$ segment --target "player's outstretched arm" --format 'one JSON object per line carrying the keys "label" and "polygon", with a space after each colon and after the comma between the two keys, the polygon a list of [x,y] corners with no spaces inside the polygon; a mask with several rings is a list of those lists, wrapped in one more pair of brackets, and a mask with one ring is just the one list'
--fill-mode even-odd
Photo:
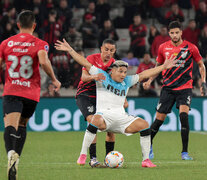
{"label": "player's outstretched arm", "polygon": [[57,50],[64,51],[68,52],[73,58],[73,59],[81,65],[85,67],[87,71],[89,71],[92,65],[92,64],[87,61],[84,57],[80,55],[67,43],[65,39],[63,39],[63,42],[59,41],[59,40],[55,43],[55,47]]}
{"label": "player's outstretched arm", "polygon": [[201,83],[202,81],[200,89],[201,95],[201,96],[205,96],[207,92],[205,91],[207,91],[206,82],[206,71],[205,66],[202,60],[201,60],[198,62],[197,63],[199,67],[199,71],[201,76]]}
{"label": "player's outstretched arm", "polygon": [[55,90],[56,92],[60,89],[61,85],[61,84],[56,78],[53,70],[49,59],[48,58],[47,52],[45,50],[41,50],[38,52],[38,56],[39,62],[42,68],[51,79],[54,86],[55,86]]}
{"label": "player's outstretched arm", "polygon": [[[157,73],[156,75],[151,77],[145,82],[143,82],[143,87],[146,91],[147,90],[150,88],[152,82],[158,75]],[[162,65],[161,64],[157,62],[155,67]]]}
{"label": "player's outstretched arm", "polygon": [[140,82],[153,76],[155,76],[164,70],[167,69],[174,67],[177,61],[177,60],[174,59],[177,58],[173,55],[168,59],[167,57],[166,59],[164,63],[164,64],[161,65],[151,69],[146,70],[140,73],[139,74],[139,82]]}
{"label": "player's outstretched arm", "polygon": [[98,81],[106,80],[105,79],[105,77],[103,73],[99,73],[94,75],[89,74],[88,71],[84,70],[82,70],[82,74],[81,79],[83,82],[88,82],[93,80]]}

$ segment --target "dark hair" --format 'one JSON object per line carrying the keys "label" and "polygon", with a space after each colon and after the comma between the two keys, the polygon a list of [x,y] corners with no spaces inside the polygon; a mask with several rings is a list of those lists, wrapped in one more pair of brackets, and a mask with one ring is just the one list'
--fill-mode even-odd
{"label": "dark hair", "polygon": [[168,26],[168,31],[171,29],[178,28],[182,30],[182,26],[180,22],[178,21],[174,21],[170,22],[170,24]]}
{"label": "dark hair", "polygon": [[29,28],[32,28],[33,24],[34,22],[35,24],[35,16],[33,12],[29,10],[25,10],[23,11],[19,14],[17,18],[17,22],[19,22],[22,29],[23,28],[27,28],[25,29]]}
{"label": "dark hair", "polygon": [[102,44],[102,45],[107,44],[115,45],[116,47],[116,44],[114,40],[110,39],[105,39]]}

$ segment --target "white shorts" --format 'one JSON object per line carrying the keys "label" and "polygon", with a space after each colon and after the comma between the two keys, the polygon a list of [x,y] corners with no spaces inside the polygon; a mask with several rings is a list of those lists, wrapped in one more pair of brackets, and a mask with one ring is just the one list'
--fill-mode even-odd
{"label": "white shorts", "polygon": [[112,112],[111,110],[108,110],[104,111],[95,113],[98,115],[101,115],[105,121],[106,125],[106,129],[102,131],[110,132],[119,133],[127,135],[128,136],[133,134],[131,133],[125,133],[125,129],[132,123],[140,117],[137,117],[130,115],[125,112],[124,114],[119,112]]}

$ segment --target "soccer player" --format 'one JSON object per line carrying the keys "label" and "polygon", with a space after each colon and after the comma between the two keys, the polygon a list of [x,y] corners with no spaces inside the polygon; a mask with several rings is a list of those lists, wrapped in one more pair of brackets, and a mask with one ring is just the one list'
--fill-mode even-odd
{"label": "soccer player", "polygon": [[83,57],[76,53],[64,39],[63,42],[59,41],[55,44],[57,50],[67,51],[78,63],[84,66],[89,73],[93,75],[97,74],[101,74],[105,76],[101,81],[97,81],[97,100],[96,113],[93,118],[86,131],[83,142],[80,156],[77,162],[80,165],[84,165],[86,161],[87,157],[87,151],[94,139],[96,135],[98,129],[103,131],[110,132],[121,133],[126,135],[130,135],[134,133],[140,132],[140,140],[142,151],[143,159],[142,163],[142,167],[156,167],[149,159],[150,145],[150,131],[148,123],[144,120],[138,117],[131,116],[126,113],[123,106],[124,104],[129,87],[133,86],[135,84],[160,72],[165,69],[173,67],[175,65],[176,61],[173,60],[173,56],[162,65],[161,66],[144,71],[138,75],[138,74],[131,76],[127,76],[127,71],[128,63],[121,61],[117,61],[113,63],[111,72],[109,74],[102,70],[94,66],[90,63]]}
{"label": "soccer player", "polygon": [[26,138],[26,130],[27,122],[34,112],[37,104],[40,98],[40,81],[39,64],[48,75],[51,79],[56,91],[60,90],[61,83],[57,80],[55,76],[50,62],[47,54],[49,47],[47,43],[37,38],[32,35],[36,25],[35,20],[35,16],[32,11],[25,10],[19,14],[17,21],[17,25],[20,31],[20,33],[9,38],[2,42],[0,46],[0,64],[4,61],[6,65],[6,69],[5,82],[3,96],[3,109],[4,123],[5,127],[4,134],[5,147],[8,155],[8,179],[12,180],[16,179],[17,173],[17,168],[19,160]]}
{"label": "soccer player", "polygon": [[[165,119],[167,114],[170,113],[173,106],[176,101],[176,106],[179,110],[179,114],[181,125],[182,150],[181,157],[184,160],[192,160],[193,158],[189,156],[188,152],[189,130],[188,114],[189,112],[192,96],[193,81],[192,78],[193,60],[198,63],[200,73],[201,75],[202,85],[200,89],[202,96],[205,95],[206,87],[206,74],[205,67],[200,54],[197,47],[193,44],[181,38],[182,34],[181,24],[177,21],[172,21],[169,25],[169,32],[170,40],[160,45],[158,52],[157,60],[157,67],[165,62],[166,57],[170,57],[172,54],[176,56],[177,62],[176,66],[162,72],[163,78],[163,85],[160,96],[160,99],[156,109],[156,118],[151,127],[151,142],[159,130]],[[150,84],[155,77],[151,77],[144,85],[145,89],[149,88]],[[151,145],[150,158],[152,159],[154,156],[153,151]]]}
{"label": "soccer player", "polygon": [[[89,123],[91,122],[92,118],[96,111],[96,86],[95,81],[101,80],[102,76],[98,75],[90,75],[84,66],[82,72],[81,80],[79,83],[77,90],[76,99],[76,103],[83,115],[86,121]],[[103,41],[101,48],[101,53],[93,54],[88,56],[87,59],[90,63],[97,67],[101,68],[102,70],[106,71],[109,67],[115,61],[113,57],[116,50],[116,46],[114,41],[110,39],[107,39]],[[101,167],[101,165],[96,156],[96,138],[95,138],[89,149],[90,155],[90,160],[89,165],[92,167]],[[115,137],[114,133],[108,132],[106,138],[105,146],[106,148],[106,154],[107,154],[114,149]]]}

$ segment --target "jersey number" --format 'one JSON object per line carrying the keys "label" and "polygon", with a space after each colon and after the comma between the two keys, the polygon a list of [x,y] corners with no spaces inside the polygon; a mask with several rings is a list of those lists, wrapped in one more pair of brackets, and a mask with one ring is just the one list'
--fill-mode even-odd
{"label": "jersey number", "polygon": [[18,57],[13,55],[9,55],[8,57],[8,61],[12,61],[12,63],[8,71],[9,72],[9,76],[12,78],[17,78],[22,77],[26,79],[28,79],[32,76],[33,72],[32,63],[33,65],[33,59],[29,56],[26,55],[21,57],[20,60],[20,67],[19,72],[14,72],[15,68],[18,66],[19,60],[18,62]]}

